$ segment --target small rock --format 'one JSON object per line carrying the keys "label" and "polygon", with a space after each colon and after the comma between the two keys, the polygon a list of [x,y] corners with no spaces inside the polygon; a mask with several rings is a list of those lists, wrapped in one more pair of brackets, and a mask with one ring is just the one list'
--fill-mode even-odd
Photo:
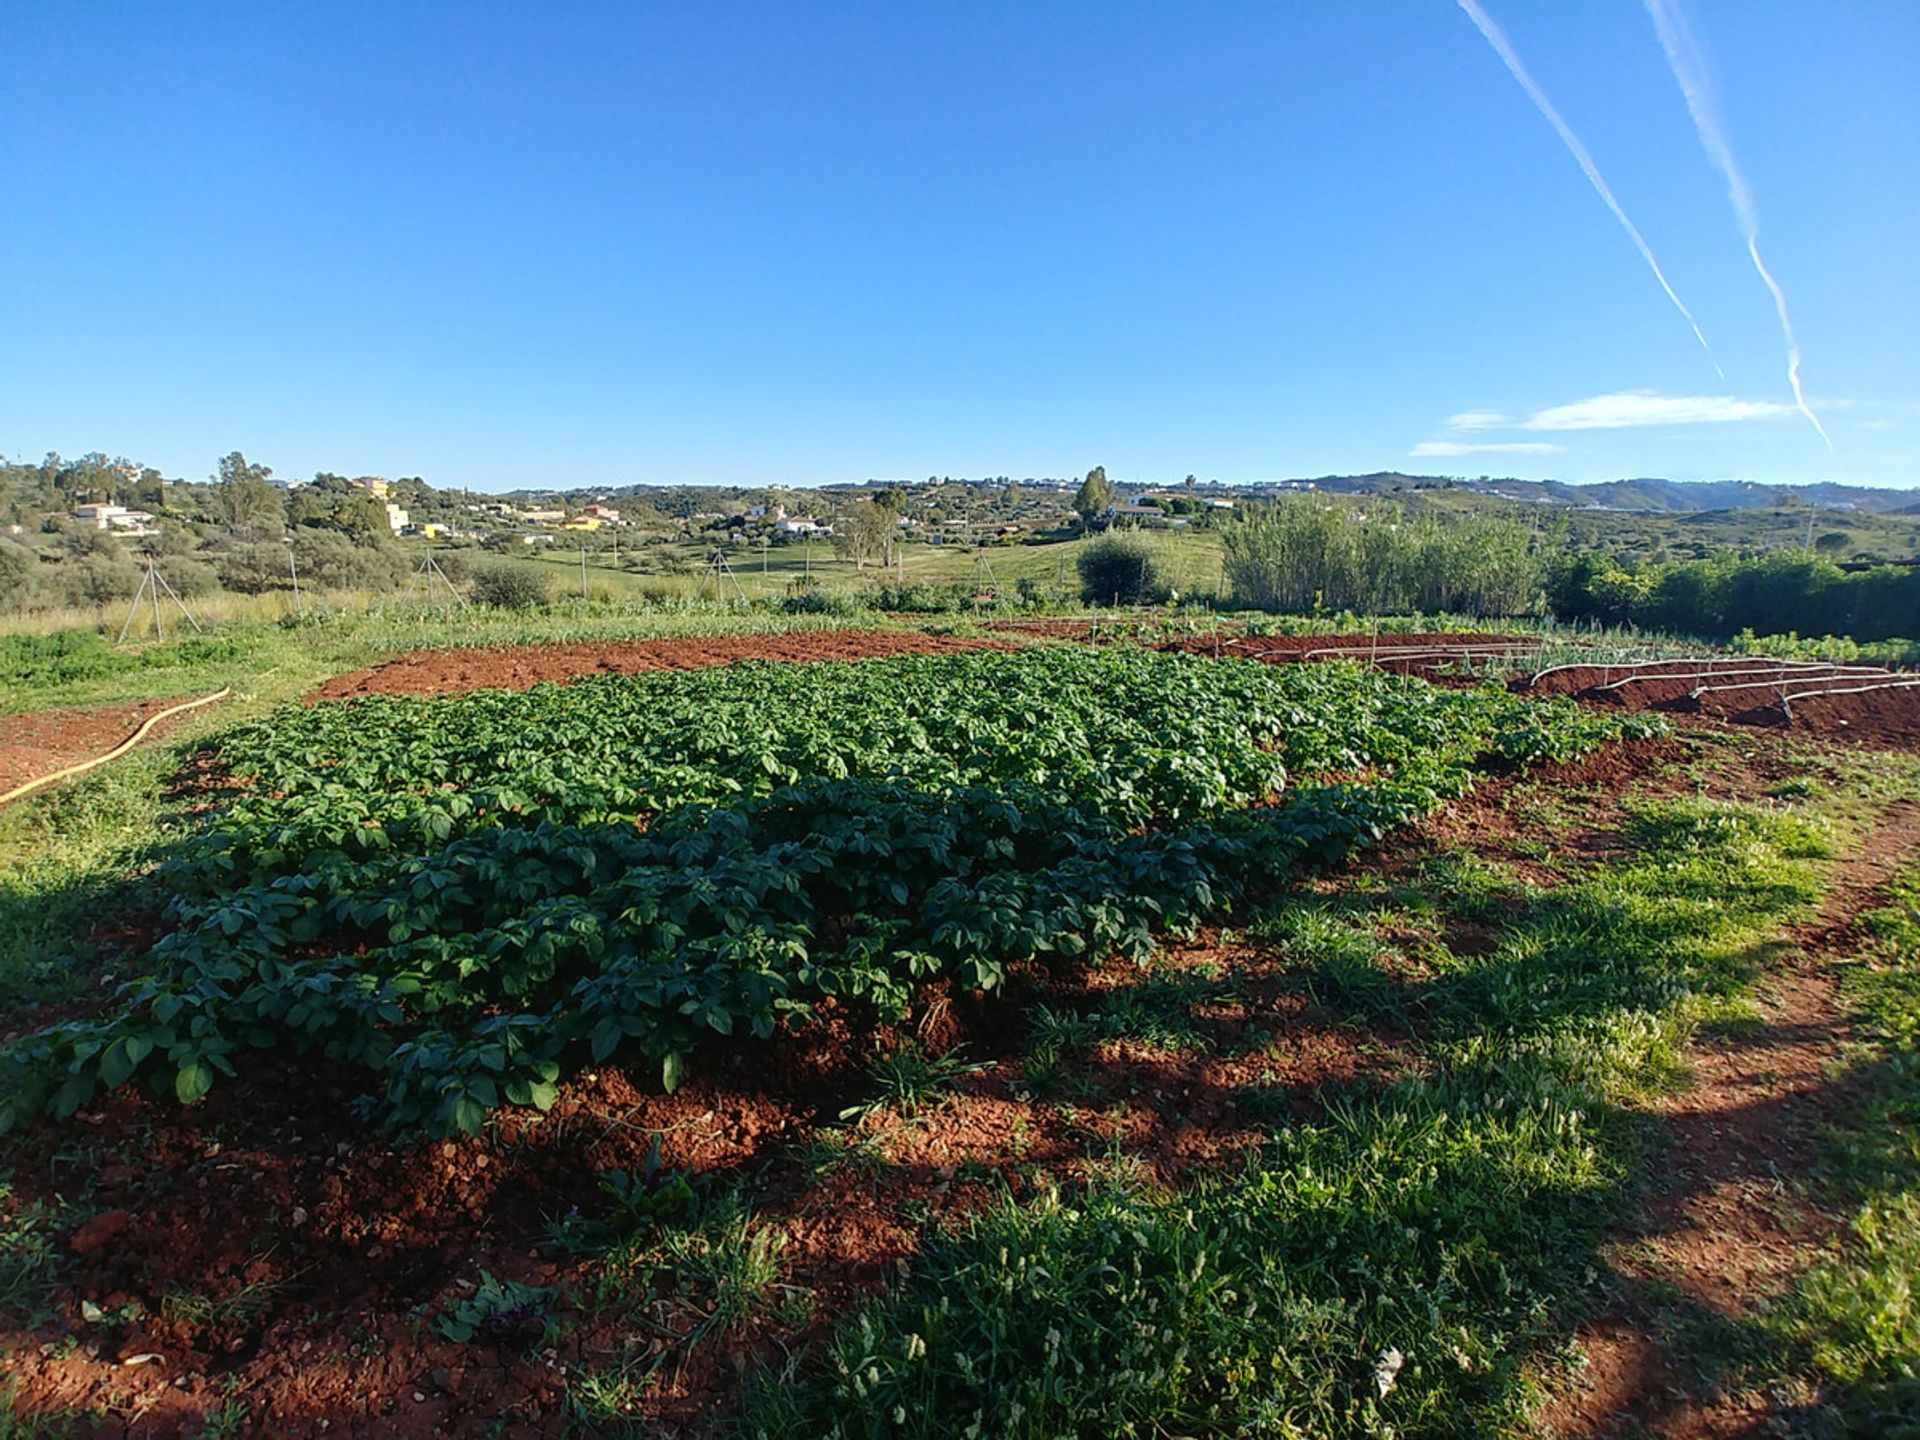
{"label": "small rock", "polygon": [[295,1206],[291,1213],[291,1219],[294,1226],[304,1226],[309,1218],[307,1210],[300,1206]]}
{"label": "small rock", "polygon": [[412,1394],[412,1398],[416,1403],[425,1402],[428,1398],[425,1392],[416,1390]]}
{"label": "small rock", "polygon": [[460,1384],[460,1377],[447,1366],[437,1366],[430,1371],[429,1378],[434,1386],[444,1393],[456,1393]]}

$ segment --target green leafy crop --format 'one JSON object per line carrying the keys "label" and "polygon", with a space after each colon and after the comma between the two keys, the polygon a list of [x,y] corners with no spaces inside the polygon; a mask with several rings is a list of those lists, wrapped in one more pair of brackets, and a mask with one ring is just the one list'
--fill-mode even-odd
{"label": "green leafy crop", "polygon": [[1477,766],[1568,758],[1644,722],[1513,697],[1496,688],[1448,690],[1343,665],[1276,667],[1114,647],[788,666],[753,664],[433,699],[372,699],[287,710],[222,742],[239,796],[163,865],[172,922],[103,1019],[74,1020],[19,1039],[0,1060],[0,1129],[40,1111],[69,1114],[98,1090],[141,1078],[192,1103],[257,1048],[316,1053],[368,1069],[370,1114],[397,1127],[471,1133],[500,1105],[551,1107],[568,1072],[618,1055],[645,1057],[673,1089],[706,1034],[770,1036],[829,997],[885,1020],[903,1015],[917,986],[938,978],[992,993],[1017,965],[1116,953],[1143,958],[1159,933],[1186,931],[1298,862],[1338,859],[1466,790]]}

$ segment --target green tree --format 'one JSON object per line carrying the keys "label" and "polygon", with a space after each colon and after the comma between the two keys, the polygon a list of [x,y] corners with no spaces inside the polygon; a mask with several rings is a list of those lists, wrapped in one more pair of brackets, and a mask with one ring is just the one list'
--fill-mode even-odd
{"label": "green tree", "polygon": [[391,533],[385,506],[370,490],[358,489],[351,491],[335,505],[332,517],[333,525],[352,536],[383,537]]}
{"label": "green tree", "polygon": [[1073,508],[1079,513],[1083,526],[1090,526],[1093,520],[1113,503],[1115,492],[1107,477],[1104,466],[1097,466],[1089,471],[1076,496]]}
{"label": "green tree", "polygon": [[1158,598],[1166,588],[1151,544],[1140,536],[1111,534],[1094,541],[1082,549],[1076,560],[1083,601],[1095,604],[1138,604]]}
{"label": "green tree", "polygon": [[270,483],[272,472],[268,466],[249,463],[241,452],[235,451],[219,460],[215,480],[215,509],[219,517],[238,535],[256,539],[278,534],[285,526],[286,508],[283,494]]}
{"label": "green tree", "polygon": [[833,542],[836,553],[842,558],[852,559],[860,569],[870,560],[884,558],[887,545],[895,532],[897,517],[893,511],[872,501],[862,500],[843,512],[835,520]]}

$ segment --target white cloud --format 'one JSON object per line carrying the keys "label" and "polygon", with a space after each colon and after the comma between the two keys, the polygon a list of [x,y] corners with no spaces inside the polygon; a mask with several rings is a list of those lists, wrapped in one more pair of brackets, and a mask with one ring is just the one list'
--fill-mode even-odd
{"label": "white cloud", "polygon": [[1500,412],[1488,410],[1472,410],[1449,417],[1446,423],[1450,430],[1471,430],[1505,428],[1513,423],[1510,417]]}
{"label": "white cloud", "polygon": [[1629,391],[1603,395],[1534,412],[1517,428],[1534,431],[1561,431],[1723,423],[1760,419],[1773,419],[1797,414],[1796,405],[1747,400],[1729,396],[1665,396],[1649,391]]}
{"label": "white cloud", "polygon": [[1565,448],[1558,444],[1541,442],[1469,443],[1449,441],[1429,441],[1416,444],[1410,452],[1410,457],[1455,456],[1486,453],[1523,454],[1536,455],[1558,453]]}

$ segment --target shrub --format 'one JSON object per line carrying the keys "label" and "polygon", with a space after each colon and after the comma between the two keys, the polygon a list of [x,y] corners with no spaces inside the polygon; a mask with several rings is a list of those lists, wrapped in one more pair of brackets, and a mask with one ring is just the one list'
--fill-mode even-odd
{"label": "shrub", "polygon": [[495,562],[475,566],[473,572],[473,597],[478,603],[502,609],[525,609],[543,607],[549,603],[549,585],[547,577],[532,570],[509,564]]}
{"label": "shrub", "polygon": [[195,559],[183,556],[169,556],[159,560],[159,572],[180,597],[194,597],[208,595],[219,587],[214,567]]}
{"label": "shrub", "polygon": [[783,602],[783,609],[789,614],[817,614],[843,617],[858,614],[861,608],[858,598],[845,591],[827,588],[808,581],[795,581],[790,584]]}
{"label": "shrub", "polygon": [[1080,579],[1082,599],[1089,602],[1121,604],[1140,603],[1158,598],[1166,588],[1155,559],[1153,547],[1145,540],[1130,535],[1110,535],[1090,543],[1078,556],[1076,564]]}
{"label": "shrub", "polygon": [[221,585],[227,590],[248,594],[258,594],[273,590],[287,590],[293,586],[287,546],[281,544],[261,542],[236,546],[216,556],[215,564]]}
{"label": "shrub", "polygon": [[35,574],[39,567],[39,557],[29,548],[10,541],[0,541],[0,603],[24,599],[32,586]]}
{"label": "shrub", "polygon": [[144,571],[125,555],[96,552],[65,561],[58,567],[65,603],[76,606],[101,605],[133,596],[139,587]]}
{"label": "shrub", "polygon": [[376,538],[358,540],[330,529],[305,527],[294,532],[293,545],[302,586],[314,589],[363,589],[391,592],[405,583],[415,563],[408,554],[390,542]]}

